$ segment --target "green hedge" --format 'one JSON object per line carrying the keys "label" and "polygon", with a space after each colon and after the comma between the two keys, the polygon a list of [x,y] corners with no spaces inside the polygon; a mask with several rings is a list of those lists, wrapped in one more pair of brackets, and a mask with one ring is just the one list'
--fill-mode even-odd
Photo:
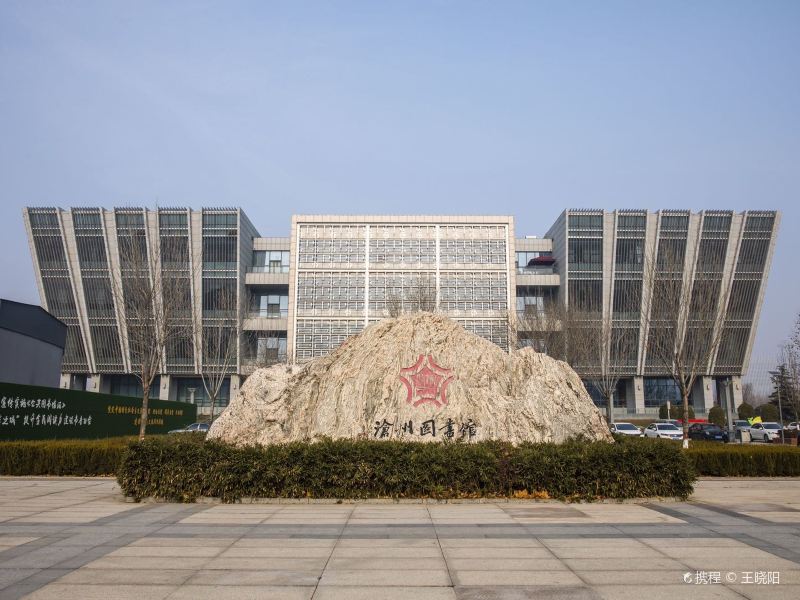
{"label": "green hedge", "polygon": [[115,474],[128,445],[135,438],[127,437],[117,437],[98,440],[54,440],[8,441],[0,442],[0,475],[32,476],[47,475],[95,476]]}
{"label": "green hedge", "polygon": [[700,475],[711,476],[800,476],[800,451],[797,447],[772,444],[768,445],[756,444],[723,444],[711,442],[692,442],[686,454]]}
{"label": "green hedge", "polygon": [[214,442],[199,443],[182,435],[133,443],[125,455],[117,477],[123,493],[136,499],[154,497],[189,503],[204,495],[231,502],[250,497],[362,499],[367,498],[441,498],[545,497],[574,500],[593,500],[602,498],[663,497],[686,497],[691,493],[695,475],[690,463],[677,445],[664,441],[643,440],[622,444],[572,442],[565,444],[525,444],[518,446],[496,442],[460,444],[328,440],[258,447],[238,448]]}

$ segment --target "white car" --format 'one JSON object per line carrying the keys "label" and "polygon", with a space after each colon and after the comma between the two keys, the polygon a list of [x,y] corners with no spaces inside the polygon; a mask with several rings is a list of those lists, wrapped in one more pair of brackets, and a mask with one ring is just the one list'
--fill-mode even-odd
{"label": "white car", "polygon": [[800,429],[800,424],[797,422],[791,422],[784,428],[787,430],[791,431]]}
{"label": "white car", "polygon": [[751,426],[750,431],[752,441],[759,440],[766,442],[771,442],[777,438],[779,438],[781,434],[781,427],[779,423],[773,422],[766,422],[762,423],[756,423]]}
{"label": "white car", "polygon": [[640,437],[644,437],[644,434],[640,428],[630,423],[622,422],[617,422],[610,425],[610,430],[612,434],[619,434],[623,435]]}
{"label": "white car", "polygon": [[683,439],[683,430],[671,423],[651,423],[644,431],[645,437],[667,439],[679,441]]}

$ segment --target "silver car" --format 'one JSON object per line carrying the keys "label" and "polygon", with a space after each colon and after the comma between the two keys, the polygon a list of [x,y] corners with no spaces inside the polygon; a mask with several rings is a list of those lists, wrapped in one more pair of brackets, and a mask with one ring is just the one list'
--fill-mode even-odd
{"label": "silver car", "polygon": [[752,425],[750,429],[751,439],[754,440],[759,440],[765,442],[771,442],[781,436],[781,427],[779,423],[773,422],[764,422],[762,423],[756,423]]}
{"label": "silver car", "polygon": [[623,435],[640,437],[644,437],[644,434],[640,428],[630,423],[622,422],[617,422],[610,425],[610,430],[612,434],[618,434]]}
{"label": "silver car", "polygon": [[645,437],[652,438],[669,439],[679,441],[683,439],[683,431],[672,423],[651,423],[644,431]]}

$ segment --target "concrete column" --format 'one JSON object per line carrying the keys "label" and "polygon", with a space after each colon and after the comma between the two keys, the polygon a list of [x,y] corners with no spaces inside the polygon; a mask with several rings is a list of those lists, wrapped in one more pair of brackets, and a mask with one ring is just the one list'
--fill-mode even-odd
{"label": "concrete column", "polygon": [[631,397],[634,399],[635,412],[639,414],[644,414],[645,408],[644,388],[643,377],[634,377],[632,380],[633,393]]}
{"label": "concrete column", "polygon": [[98,393],[101,391],[101,374],[91,374],[87,376],[86,391]]}
{"label": "concrete column", "polygon": [[699,377],[695,382],[691,396],[695,414],[698,415],[702,413],[706,413],[713,405],[713,390],[714,380],[710,377]]}
{"label": "concrete column", "polygon": [[71,374],[67,373],[61,373],[60,378],[59,388],[64,389],[70,389],[71,378]]}
{"label": "concrete column", "polygon": [[170,400],[171,382],[171,376],[167,374],[160,374],[160,382],[159,399],[164,400]]}
{"label": "concrete column", "polygon": [[716,383],[715,379],[712,377],[702,377],[703,393],[703,399],[706,413],[715,405],[714,398],[714,394]]}
{"label": "concrete column", "polygon": [[739,376],[733,376],[731,379],[731,384],[734,402],[734,407],[737,409],[743,402],[743,395],[741,377]]}
{"label": "concrete column", "polygon": [[229,398],[229,403],[233,401],[239,393],[240,385],[240,375],[236,374],[230,375]]}

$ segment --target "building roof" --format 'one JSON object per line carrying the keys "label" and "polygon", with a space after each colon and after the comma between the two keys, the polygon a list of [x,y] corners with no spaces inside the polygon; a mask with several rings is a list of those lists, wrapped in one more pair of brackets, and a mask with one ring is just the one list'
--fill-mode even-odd
{"label": "building roof", "polygon": [[5,299],[0,299],[0,328],[15,332],[56,346],[63,349],[65,345],[67,330],[66,325],[39,306],[17,302]]}

